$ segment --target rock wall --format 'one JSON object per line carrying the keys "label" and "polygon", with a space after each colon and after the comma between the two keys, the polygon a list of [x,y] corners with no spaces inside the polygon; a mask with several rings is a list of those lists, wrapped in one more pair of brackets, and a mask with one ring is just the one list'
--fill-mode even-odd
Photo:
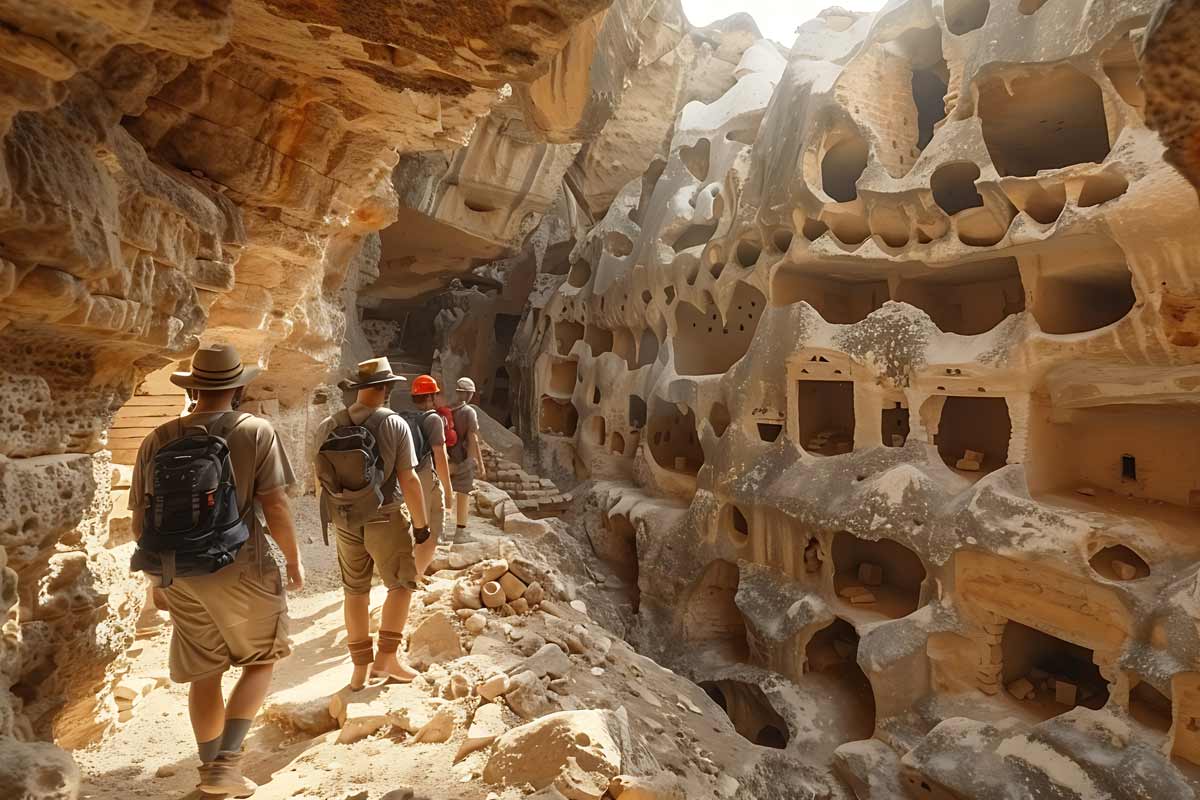
{"label": "rock wall", "polygon": [[542,74],[578,25],[605,8],[605,0],[570,0],[536,5],[454,1],[434,12],[330,2],[300,3],[253,0],[70,3],[45,0],[0,8],[0,443],[0,543],[3,547],[4,646],[0,666],[0,745],[15,755],[0,759],[0,795],[65,797],[72,792],[69,761],[36,788],[39,745],[14,743],[52,735],[68,747],[83,743],[110,719],[110,710],[93,707],[130,635],[142,592],[104,545],[110,476],[104,431],[142,375],[192,352],[202,337],[235,342],[245,357],[268,368],[253,397],[300,441],[312,391],[343,358],[347,272],[360,272],[365,237],[396,219],[398,204],[390,178],[399,154],[459,147],[508,85],[521,86]]}
{"label": "rock wall", "polygon": [[[723,95],[685,105],[673,123],[668,158],[628,184],[572,254],[567,275],[525,319],[514,360],[529,366],[518,410],[546,469],[596,481],[583,510],[596,553],[621,562],[641,590],[630,640],[699,681],[774,683],[781,676],[822,705],[786,705],[787,692],[771,695],[793,734],[792,754],[836,773],[863,797],[991,797],[1020,776],[1031,796],[1052,796],[1067,770],[1096,797],[1193,796],[1184,776],[1200,759],[1195,732],[1197,526],[1200,502],[1195,453],[1200,330],[1196,315],[1200,214],[1195,193],[1167,162],[1158,135],[1147,127],[1137,54],[1154,2],[988,2],[896,0],[874,16],[831,10],[802,27],[786,59],[764,41],[744,51]],[[810,730],[813,717],[838,723],[818,735]]]}

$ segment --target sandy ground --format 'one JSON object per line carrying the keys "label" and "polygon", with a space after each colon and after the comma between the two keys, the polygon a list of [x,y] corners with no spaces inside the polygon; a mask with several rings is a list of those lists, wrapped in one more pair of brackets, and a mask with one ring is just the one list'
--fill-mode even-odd
{"label": "sandy ground", "polygon": [[[169,627],[156,636],[138,642],[130,676],[156,678],[162,684],[137,705],[134,717],[89,748],[73,753],[85,777],[82,797],[98,800],[122,800],[131,796],[163,798],[193,797],[198,761],[187,715],[187,688],[167,683],[167,653],[170,636]],[[286,737],[276,726],[260,720],[247,738],[247,775],[263,785],[255,797],[326,798],[358,797],[354,786],[371,787],[370,798],[380,797],[382,785],[394,789],[414,785],[436,797],[486,798],[489,790],[477,782],[470,787],[460,781],[477,777],[482,766],[479,755],[452,769],[449,762],[454,750],[443,745],[408,745],[403,759],[388,759],[384,770],[370,758],[370,745],[343,764],[321,760],[305,772],[305,751],[323,743],[326,737],[297,740]],[[345,684],[350,672],[342,627],[341,592],[334,548],[323,545],[315,500],[306,496],[292,502],[308,577],[305,588],[289,597],[293,654],[278,666],[268,704],[329,695]],[[474,514],[467,532],[494,535],[500,531]],[[337,770],[339,787],[325,786],[324,776]],[[378,585],[372,595],[372,606],[381,604],[385,591]],[[227,690],[237,678],[234,669],[226,677]],[[301,766],[279,777],[295,761]]]}

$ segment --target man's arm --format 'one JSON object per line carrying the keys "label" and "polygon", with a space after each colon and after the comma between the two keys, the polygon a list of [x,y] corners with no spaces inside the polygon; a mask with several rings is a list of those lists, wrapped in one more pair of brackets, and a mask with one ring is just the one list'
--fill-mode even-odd
{"label": "man's arm", "polygon": [[448,458],[444,442],[433,447],[434,465],[442,485],[444,508],[449,511],[454,508],[453,492],[450,480]]}
{"label": "man's arm", "polygon": [[428,527],[428,518],[425,504],[423,488],[413,467],[397,469],[396,476],[413,525],[414,529],[423,529]]}
{"label": "man's arm", "polygon": [[269,533],[279,547],[285,558],[289,590],[297,591],[304,585],[305,575],[301,560],[288,498],[284,486],[256,496],[263,510]]}
{"label": "man's arm", "polygon": [[478,431],[471,431],[468,433],[469,439],[469,447],[480,478],[486,480],[486,472],[479,442]]}

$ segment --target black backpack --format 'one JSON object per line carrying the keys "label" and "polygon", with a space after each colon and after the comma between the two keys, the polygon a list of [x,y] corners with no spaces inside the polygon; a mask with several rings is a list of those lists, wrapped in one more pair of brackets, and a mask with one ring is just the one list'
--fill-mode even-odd
{"label": "black backpack", "polygon": [[163,586],[169,586],[177,575],[186,577],[210,574],[232,563],[251,533],[246,519],[240,511],[227,438],[239,424],[251,415],[231,413],[222,416],[209,426],[181,424],[181,435],[165,443],[154,455],[145,486],[139,488],[148,494],[141,534],[130,565],[133,570],[161,576]]}
{"label": "black backpack", "polygon": [[438,410],[408,411],[401,412],[401,416],[405,421],[411,432],[413,445],[416,456],[416,465],[420,465],[432,452],[433,446],[423,428],[423,421],[431,415],[438,415]]}
{"label": "black backpack", "polygon": [[320,503],[323,536],[328,545],[328,525],[331,521],[341,529],[352,530],[362,526],[375,517],[384,502],[384,483],[390,476],[386,475],[381,453],[377,443],[381,423],[394,412],[386,408],[379,408],[360,424],[354,423],[347,410],[343,410],[334,416],[334,425],[319,448],[316,459],[317,478],[322,488]]}

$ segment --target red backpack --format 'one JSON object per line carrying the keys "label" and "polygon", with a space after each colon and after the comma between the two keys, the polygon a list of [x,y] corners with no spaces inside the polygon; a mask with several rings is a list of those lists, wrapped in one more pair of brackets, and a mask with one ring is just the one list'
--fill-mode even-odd
{"label": "red backpack", "polygon": [[443,418],[445,431],[445,444],[448,449],[456,445],[458,441],[458,435],[455,428],[454,422],[453,411],[448,407],[443,406],[436,409],[437,413]]}

